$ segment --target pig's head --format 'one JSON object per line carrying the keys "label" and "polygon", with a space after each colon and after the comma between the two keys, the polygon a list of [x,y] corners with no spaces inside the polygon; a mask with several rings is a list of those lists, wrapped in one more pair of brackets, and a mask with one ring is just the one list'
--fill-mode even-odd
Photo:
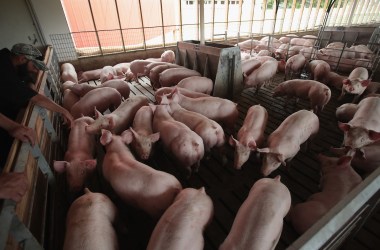
{"label": "pig's head", "polygon": [[272,97],[279,97],[284,95],[283,91],[283,87],[280,83],[280,85],[276,86],[274,90],[273,89],[273,93]]}
{"label": "pig's head", "polygon": [[244,145],[237,140],[231,135],[229,141],[230,145],[235,147],[234,160],[234,168],[237,169],[241,169],[242,165],[249,159],[251,151],[257,150],[257,146],[255,140],[249,140],[249,142],[245,145]]}
{"label": "pig's head", "polygon": [[75,159],[70,162],[64,161],[54,161],[54,168],[58,173],[62,173],[66,172],[66,177],[70,192],[74,193],[83,190],[83,188],[87,179],[92,173],[95,169],[97,164],[96,159],[81,160]]}
{"label": "pig's head", "polygon": [[331,172],[337,171],[350,167],[352,156],[342,156],[338,158],[339,157],[332,157],[326,156],[320,153],[317,157],[320,163],[322,176],[327,174]]}
{"label": "pig's head", "polygon": [[125,138],[125,143],[127,144],[131,144],[133,148],[139,157],[140,159],[145,160],[149,159],[152,150],[153,144],[159,140],[160,134],[159,132],[147,136],[139,134],[131,127],[131,128],[127,130],[122,133],[122,137]]}
{"label": "pig's head", "polygon": [[340,129],[344,132],[344,144],[346,147],[350,147],[352,149],[357,149],[370,144],[376,141],[380,140],[380,132],[378,132],[359,127],[354,127],[352,126],[348,123],[343,123],[339,122],[338,125]]}
{"label": "pig's head", "polygon": [[369,84],[371,80],[351,79],[345,79],[342,81],[343,85],[343,89],[348,92],[354,94],[362,94]]}
{"label": "pig's head", "polygon": [[286,165],[284,157],[282,154],[274,152],[271,152],[269,148],[266,148],[262,149],[257,149],[257,151],[264,154],[263,159],[261,171],[264,176],[268,176],[268,175],[279,167],[280,167],[281,164]]}
{"label": "pig's head", "polygon": [[105,115],[105,116],[100,113],[95,106],[95,121],[91,124],[85,127],[86,132],[91,134],[95,134],[99,133],[101,129],[107,129],[112,130],[114,127],[114,121],[112,116]]}
{"label": "pig's head", "polygon": [[163,52],[161,56],[161,61],[163,62],[174,63],[175,59],[175,53],[171,50],[167,50]]}

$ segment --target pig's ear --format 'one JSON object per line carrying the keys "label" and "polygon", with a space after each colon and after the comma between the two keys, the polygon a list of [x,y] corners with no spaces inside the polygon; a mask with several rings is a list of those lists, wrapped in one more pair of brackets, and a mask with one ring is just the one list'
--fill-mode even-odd
{"label": "pig's ear", "polygon": [[236,146],[236,145],[238,142],[233,136],[232,134],[229,139],[229,144],[232,146]]}
{"label": "pig's ear", "polygon": [[338,167],[341,168],[345,168],[351,165],[350,164],[350,163],[352,159],[352,156],[343,156],[341,157],[340,157],[337,163]]}
{"label": "pig's ear", "polygon": [[151,134],[149,137],[152,143],[153,143],[158,141],[160,137],[160,133],[158,131],[157,133]]}
{"label": "pig's ear", "polygon": [[344,123],[338,122],[338,125],[340,129],[344,132],[346,132],[350,130],[351,127],[352,126],[347,123]]}
{"label": "pig's ear", "polygon": [[345,85],[347,85],[351,83],[349,79],[345,79],[341,81],[343,82],[342,83]]}
{"label": "pig's ear", "polygon": [[281,177],[282,176],[278,175],[273,179],[279,182],[281,181]]}
{"label": "pig's ear", "polygon": [[107,80],[110,80],[114,78],[113,74],[109,73],[107,77]]}
{"label": "pig's ear", "polygon": [[364,87],[366,87],[370,84],[371,80],[372,79],[369,79],[361,81],[361,85]]}
{"label": "pig's ear", "polygon": [[252,150],[256,150],[257,149],[257,145],[254,139],[251,139],[248,143],[248,147]]}
{"label": "pig's ear", "polygon": [[104,146],[108,144],[112,141],[112,133],[108,130],[103,129],[101,130],[101,134],[100,141],[103,146]]}
{"label": "pig's ear", "polygon": [[372,131],[374,130],[370,130],[368,131],[369,137],[370,139],[374,141],[376,141],[380,140],[380,132]]}
{"label": "pig's ear", "polygon": [[54,161],[53,165],[56,172],[60,173],[64,173],[66,170],[67,165],[71,164],[70,163],[66,161]]}
{"label": "pig's ear", "polygon": [[285,159],[283,154],[277,153],[276,155],[279,162],[281,162],[282,165],[286,166],[286,164]]}
{"label": "pig's ear", "polygon": [[133,140],[133,136],[134,137],[132,132],[131,129],[131,128],[129,129],[124,131],[121,136],[122,137],[122,141],[126,144],[130,144]]}
{"label": "pig's ear", "polygon": [[96,167],[97,162],[96,159],[88,159],[90,160],[86,160],[84,161],[86,169],[90,171],[93,171]]}
{"label": "pig's ear", "polygon": [[95,119],[97,119],[103,116],[101,113],[102,112],[100,112],[95,108],[97,107],[94,107],[95,115]]}
{"label": "pig's ear", "polygon": [[169,101],[166,95],[163,95],[161,100],[160,105],[168,105],[169,103]]}
{"label": "pig's ear", "polygon": [[258,147],[257,151],[261,153],[270,153],[270,148],[266,148],[260,149]]}

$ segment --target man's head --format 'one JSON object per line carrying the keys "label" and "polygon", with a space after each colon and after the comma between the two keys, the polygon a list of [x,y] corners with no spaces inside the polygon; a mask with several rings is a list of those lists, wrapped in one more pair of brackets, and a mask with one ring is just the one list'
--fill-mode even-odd
{"label": "man's head", "polygon": [[17,60],[16,59],[16,64],[19,65],[24,64],[29,60],[35,59],[42,56],[41,52],[36,48],[33,45],[21,43],[20,43],[13,45],[13,46],[11,50],[12,54],[16,56]]}

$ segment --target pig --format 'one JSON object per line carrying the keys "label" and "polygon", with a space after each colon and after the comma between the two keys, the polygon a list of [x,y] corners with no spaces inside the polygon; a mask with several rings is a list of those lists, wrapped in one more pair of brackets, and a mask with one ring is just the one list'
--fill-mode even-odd
{"label": "pig", "polygon": [[94,89],[97,89],[105,87],[110,87],[116,89],[121,95],[124,99],[128,99],[130,92],[130,88],[127,82],[123,80],[119,79],[112,79],[107,81],[100,85],[94,86],[95,85],[84,84],[80,84],[74,85],[69,87],[69,89],[77,95],[81,97],[82,97],[90,91]]}
{"label": "pig", "polygon": [[151,69],[149,74],[149,78],[153,87],[153,89],[157,89],[161,87],[160,80],[159,82],[160,75],[162,72],[168,69],[175,68],[181,68],[181,66],[174,64],[167,64],[163,65],[158,65]]}
{"label": "pig", "polygon": [[[356,169],[362,172],[364,177],[365,177],[369,175],[380,166],[380,157],[379,153],[380,147],[380,141],[378,141],[371,144],[365,146],[357,150],[353,153],[353,158],[351,162],[351,165]],[[330,152],[331,151],[341,157],[347,154],[349,149],[345,148],[330,148]]]}
{"label": "pig", "polygon": [[247,88],[256,87],[256,94],[258,93],[260,89],[266,82],[270,82],[276,73],[277,69],[278,63],[276,60],[272,61],[273,60],[269,60],[265,62],[259,67],[259,68],[254,71],[244,79],[243,83],[246,89]]}
{"label": "pig", "polygon": [[161,54],[161,57],[160,58],[162,62],[174,63],[175,61],[175,55],[174,51],[170,50],[166,50]]}
{"label": "pig", "polygon": [[159,65],[167,65],[170,63],[164,62],[152,62],[150,63],[145,66],[144,67],[144,75],[149,76],[151,70],[155,67]]}
{"label": "pig", "polygon": [[376,141],[380,140],[380,98],[376,97],[369,97],[360,101],[358,105],[357,111],[355,112],[354,116],[348,123],[344,123],[338,122],[338,126],[344,133],[344,140],[343,145],[352,149],[359,149]]}
{"label": "pig", "polygon": [[68,141],[67,150],[64,157],[64,161],[54,161],[53,167],[58,173],[62,173],[66,172],[66,177],[68,186],[71,193],[75,193],[83,190],[84,185],[87,179],[92,173],[96,167],[96,159],[94,159],[95,151],[95,138],[93,135],[86,133],[85,128],[88,124],[91,124],[94,120],[90,117],[85,116],[75,120],[70,131]]}
{"label": "pig", "polygon": [[78,198],[71,204],[66,217],[66,231],[63,248],[65,250],[85,249],[83,250],[104,249],[115,250],[119,249],[117,236],[113,225],[116,221],[117,213],[117,208],[107,196],[101,193],[94,193],[85,188],[85,194]]}
{"label": "pig", "polygon": [[284,59],[286,58],[286,54],[287,54],[290,47],[291,46],[287,43],[283,44],[281,44],[277,50],[276,48],[275,54],[275,58],[278,59]]}
{"label": "pig", "polygon": [[212,220],[213,212],[213,203],[210,197],[206,193],[204,187],[199,189],[189,188],[184,189],[178,194],[173,203],[164,213],[156,225],[148,242],[147,250],[158,250],[162,249],[169,250],[187,249],[196,250],[196,249],[200,250],[204,249],[204,242],[203,233],[208,223]]}
{"label": "pig", "polygon": [[153,125],[153,131],[160,133],[161,140],[166,150],[174,156],[182,170],[184,170],[186,177],[190,177],[191,173],[198,170],[199,164],[204,155],[204,146],[202,138],[184,124],[175,120],[168,112],[164,104],[155,106],[151,105],[153,112],[154,110]]}
{"label": "pig", "polygon": [[344,96],[346,92],[351,94],[355,94],[357,95],[354,100],[357,100],[360,95],[364,92],[366,88],[369,84],[370,80],[368,80],[368,71],[366,68],[360,67],[356,67],[350,74],[348,78],[348,79],[343,80],[343,85],[341,94],[339,98],[337,99],[341,99]]}
{"label": "pig", "polygon": [[234,160],[234,169],[241,169],[242,166],[249,158],[251,151],[256,151],[257,147],[262,145],[264,138],[264,132],[267,122],[268,118],[268,114],[265,108],[259,105],[253,105],[248,110],[242,126],[239,130],[237,136],[237,141],[231,134],[229,141],[231,146],[235,147]]}
{"label": "pig", "polygon": [[100,79],[101,83],[103,83],[109,80],[116,78],[117,76],[116,70],[111,66],[104,66],[100,74]]}
{"label": "pig", "polygon": [[288,189],[280,180],[280,176],[278,176],[273,179],[269,178],[263,178],[256,181],[249,192],[248,196],[239,209],[236,216],[230,231],[226,238],[219,248],[221,250],[239,249],[250,250],[258,249],[265,250],[275,249],[276,246],[280,238],[283,226],[283,219],[290,209],[291,203],[291,196]]}
{"label": "pig", "polygon": [[185,78],[178,82],[177,86],[183,88],[197,92],[202,93],[209,95],[212,93],[213,87],[213,82],[210,78],[199,76],[191,76],[186,78]]}
{"label": "pig", "polygon": [[322,191],[314,194],[309,197],[306,202],[296,204],[292,209],[290,216],[291,221],[294,228],[299,234],[303,234],[333,207],[340,201],[347,196],[350,191],[362,182],[361,178],[352,168],[350,164],[352,157],[348,156],[344,156],[340,158],[333,157],[329,157],[319,154],[318,158],[320,162],[321,172],[320,186]]}
{"label": "pig", "polygon": [[263,154],[263,164],[261,170],[263,175],[267,176],[282,164],[286,167],[286,162],[290,162],[300,149],[300,145],[317,134],[319,127],[319,118],[313,113],[306,110],[300,110],[288,116],[274,132],[272,132],[268,138],[268,144],[267,148],[257,149],[257,151]]}
{"label": "pig", "polygon": [[90,91],[77,102],[71,108],[70,112],[74,118],[78,118],[82,116],[82,115],[87,116],[94,116],[94,106],[101,112],[105,112],[108,108],[116,108],[120,105],[121,101],[121,96],[119,92],[115,89],[108,87],[102,87],[104,88],[95,89]]}
{"label": "pig", "polygon": [[100,79],[100,76],[102,69],[94,69],[96,70],[91,70],[83,72],[79,72],[78,75],[78,83],[88,82],[88,81],[92,80],[96,80]]}
{"label": "pig", "polygon": [[329,43],[325,48],[333,48],[337,49],[342,48],[346,45],[345,44],[341,42],[331,42],[333,43]]}
{"label": "pig", "polygon": [[299,54],[303,54],[301,55],[305,56],[306,60],[310,60],[315,58],[316,51],[317,50],[312,47],[306,47],[302,48],[299,52]]}
{"label": "pig", "polygon": [[201,74],[196,71],[182,67],[180,68],[175,68],[167,69],[160,73],[159,76],[159,82],[162,87],[168,87],[173,86],[177,84],[183,79],[192,76],[201,76]]}
{"label": "pig", "polygon": [[324,107],[329,101],[331,97],[331,92],[330,88],[323,84],[317,81],[311,80],[307,80],[293,79],[295,80],[290,80],[280,83],[274,90],[273,97],[285,96],[290,97],[295,97],[305,99],[310,99],[311,108],[314,112],[314,113],[318,114],[322,111]]}
{"label": "pig", "polygon": [[353,49],[355,52],[355,58],[369,59],[372,60],[373,58],[373,53],[366,45],[360,44],[358,45],[349,47],[351,48],[349,49]]}
{"label": "pig", "polygon": [[380,93],[380,84],[379,82],[375,82],[371,81],[363,93],[362,96],[366,96],[370,94],[375,94]]}
{"label": "pig", "polygon": [[328,82],[327,81],[328,74],[331,70],[330,65],[326,62],[322,60],[313,60],[308,63],[308,69],[311,74],[311,79],[317,81],[324,83]]}
{"label": "pig", "polygon": [[115,71],[117,76],[122,76],[126,74],[126,73],[130,71],[130,63],[121,63],[114,65],[113,68]]}
{"label": "pig", "polygon": [[268,48],[268,44],[260,44],[256,46],[255,46],[253,50],[257,53],[260,53],[260,51],[264,50],[271,51],[269,52],[274,53],[276,49],[276,48],[269,46]]}
{"label": "pig", "polygon": [[225,143],[225,137],[224,132],[221,126],[216,122],[199,113],[187,110],[181,107],[178,103],[174,102],[169,102],[166,96],[164,96],[161,103],[163,105],[168,105],[168,111],[171,116],[177,121],[181,122],[187,126],[201,137],[203,141],[204,145],[205,152],[210,152],[211,148],[216,147],[221,148]]}
{"label": "pig", "polygon": [[314,40],[313,39],[309,39],[303,38],[295,37],[291,39],[289,43],[292,46],[302,46],[309,47],[313,46],[314,42]]}
{"label": "pig", "polygon": [[358,105],[356,104],[347,103],[338,107],[336,111],[336,116],[338,121],[344,123],[346,123],[350,121],[354,116],[358,108]]}
{"label": "pig", "polygon": [[64,92],[62,102],[63,109],[64,108],[68,110],[71,110],[72,106],[80,100],[80,96],[76,95],[74,92],[69,89],[66,89]]}
{"label": "pig", "polygon": [[246,77],[250,74],[255,70],[261,66],[261,61],[255,58],[251,58],[251,59],[246,60],[241,63],[242,70],[244,78],[245,77]]}
{"label": "pig", "polygon": [[292,79],[294,75],[298,78],[300,75],[304,67],[306,62],[306,57],[301,54],[297,54],[293,56],[292,56],[287,60],[285,68],[285,81],[290,78]]}
{"label": "pig", "polygon": [[242,51],[247,50],[251,50],[255,47],[260,44],[260,41],[253,39],[248,39],[248,40],[237,43],[236,45],[239,46]]}
{"label": "pig", "polygon": [[271,56],[272,54],[272,52],[268,50],[260,50],[257,55],[258,56]]}
{"label": "pig", "polygon": [[153,119],[153,113],[152,109],[148,106],[142,106],[136,113],[133,120],[133,125],[128,131],[127,129],[125,134],[126,138],[126,143],[131,145],[132,149],[136,152],[139,158],[143,160],[149,160],[152,150],[153,144],[159,140],[160,133],[153,133],[153,129],[152,125]]}
{"label": "pig", "polygon": [[238,118],[239,113],[237,109],[237,104],[227,99],[216,97],[209,96],[205,97],[191,98],[181,94],[178,89],[174,89],[172,96],[172,101],[179,103],[179,105],[188,110],[196,112],[201,114],[217,122],[225,125],[229,129],[233,129],[233,127]]}
{"label": "pig", "polygon": [[255,56],[254,58],[260,61],[261,63],[262,64],[268,61],[276,61],[276,59],[270,56]]}
{"label": "pig", "polygon": [[285,73],[285,71],[286,61],[283,59],[282,59],[278,61],[277,72],[280,72]]}
{"label": "pig", "polygon": [[74,67],[71,63],[63,63],[61,66],[61,81],[63,82],[70,81],[76,83],[78,83],[78,77]]}
{"label": "pig", "polygon": [[143,210],[154,219],[158,219],[173,202],[176,196],[182,189],[180,182],[171,174],[161,171],[156,170],[151,167],[136,160],[130,150],[125,144],[126,139],[123,132],[121,136],[112,134],[110,131],[103,129],[100,139],[101,144],[106,147],[106,153],[104,157],[102,169],[104,178],[108,181],[117,195],[127,204]]}
{"label": "pig", "polygon": [[100,112],[95,109],[96,119],[93,123],[86,127],[86,132],[93,134],[99,133],[103,129],[111,130],[110,131],[115,134],[120,134],[129,127],[132,123],[134,119],[136,112],[143,106],[148,106],[148,98],[142,95],[137,95],[139,96],[134,96],[129,98],[120,104],[116,110],[109,114],[102,115]]}
{"label": "pig", "polygon": [[133,60],[130,65],[130,69],[134,76],[133,80],[137,80],[138,78],[139,77],[144,76],[144,72],[145,66],[155,61],[149,60]]}
{"label": "pig", "polygon": [[305,47],[303,46],[295,45],[291,45],[289,48],[287,55],[287,59],[288,58],[297,54]]}
{"label": "pig", "polygon": [[155,93],[155,99],[157,104],[161,103],[161,100],[163,95],[167,95],[171,96],[171,95],[176,88],[180,91],[180,93],[188,97],[194,98],[201,97],[209,97],[210,95],[198,92],[175,86],[176,87],[162,87],[158,89]]}

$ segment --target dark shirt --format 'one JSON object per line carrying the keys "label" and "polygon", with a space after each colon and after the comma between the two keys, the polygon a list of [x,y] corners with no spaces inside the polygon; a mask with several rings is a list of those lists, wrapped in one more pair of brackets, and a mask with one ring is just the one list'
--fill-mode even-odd
{"label": "dark shirt", "polygon": [[[0,112],[9,118],[15,120],[20,110],[28,104],[29,100],[37,94],[37,92],[28,86],[29,77],[26,68],[26,64],[16,68],[13,65],[11,61],[11,53],[7,48],[0,50]],[[0,173],[4,165],[13,141],[13,139],[6,130],[0,128]]]}

